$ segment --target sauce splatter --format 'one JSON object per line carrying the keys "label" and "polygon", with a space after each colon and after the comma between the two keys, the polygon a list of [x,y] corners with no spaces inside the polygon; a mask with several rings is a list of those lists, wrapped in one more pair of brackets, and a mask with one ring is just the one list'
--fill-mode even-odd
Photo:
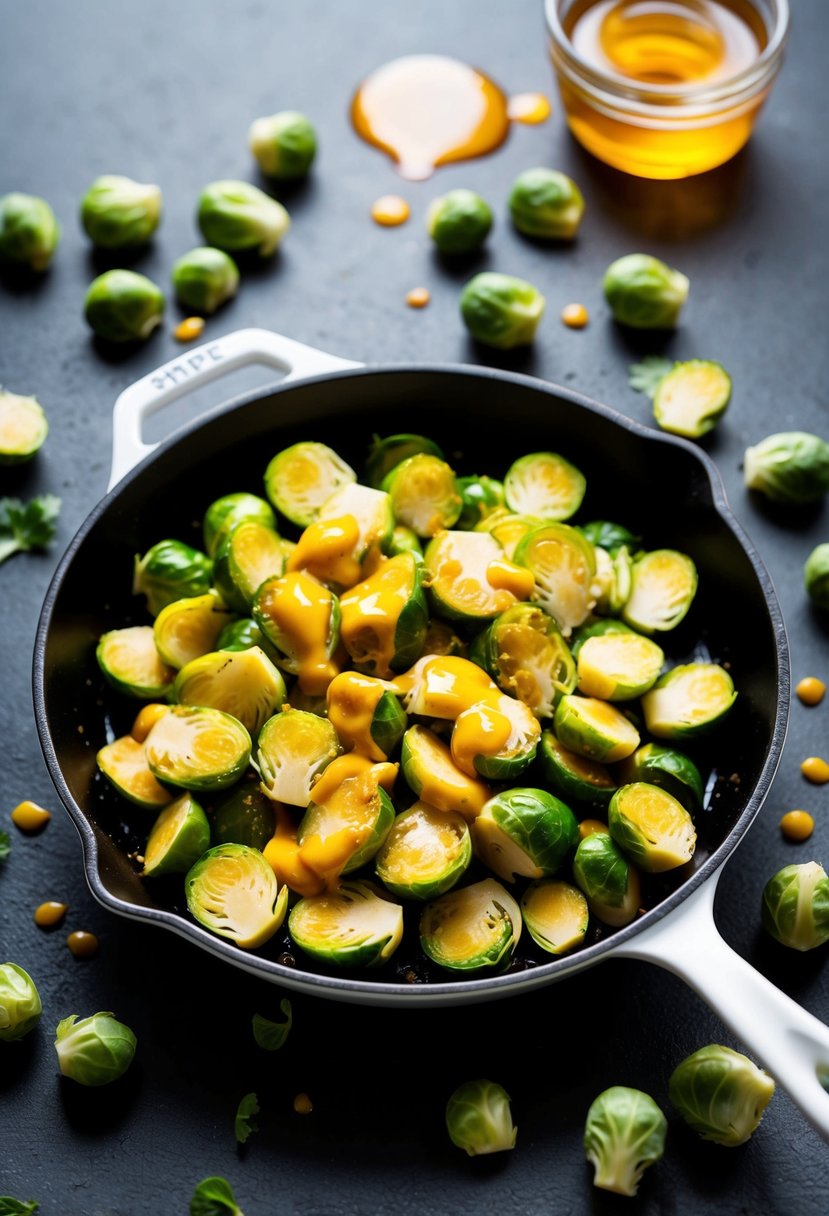
{"label": "sauce splatter", "polygon": [[201,336],[205,327],[205,319],[194,316],[183,319],[173,330],[173,335],[176,340],[182,343],[186,343],[194,340]]}
{"label": "sauce splatter", "polygon": [[405,199],[396,195],[384,195],[377,199],[371,207],[371,217],[377,224],[387,227],[393,227],[401,225],[407,221],[410,215],[410,209]]}
{"label": "sauce splatter", "polygon": [[19,830],[28,833],[34,833],[42,830],[51,819],[51,813],[32,801],[26,800],[16,806],[11,813],[11,820]]}
{"label": "sauce splatter", "polygon": [[585,328],[589,321],[589,313],[584,305],[577,303],[572,303],[567,305],[562,309],[561,316],[562,323],[569,328],[580,329]]}
{"label": "sauce splatter", "polygon": [[410,308],[417,309],[421,309],[427,306],[431,298],[429,290],[424,287],[419,287],[413,289],[408,292],[405,298],[405,302]]}
{"label": "sauce splatter", "polygon": [[62,922],[68,909],[68,905],[57,901],[45,901],[35,909],[33,918],[36,925],[41,928],[53,928]]}
{"label": "sauce splatter", "polygon": [[821,702],[826,692],[826,683],[815,677],[806,677],[799,681],[795,689],[796,694],[803,704],[811,707],[815,706]]}
{"label": "sauce splatter", "polygon": [[801,773],[807,780],[814,784],[824,784],[829,782],[829,764],[821,758],[812,756],[805,759],[801,764]]}
{"label": "sauce splatter", "polygon": [[78,930],[71,933],[67,938],[67,946],[75,958],[88,958],[93,956],[97,953],[99,946],[98,938],[93,934],[82,930]]}
{"label": "sauce splatter", "polygon": [[293,1108],[296,1113],[304,1115],[310,1114],[313,1110],[313,1105],[309,1095],[303,1092],[296,1095],[293,1102]]}
{"label": "sauce splatter", "polygon": [[794,842],[804,841],[811,836],[814,828],[814,819],[808,812],[801,810],[792,810],[783,815],[779,825],[784,836]]}
{"label": "sauce splatter", "polygon": [[509,98],[507,112],[509,120],[527,125],[537,125],[546,121],[551,113],[551,106],[549,100],[544,94],[535,92],[528,92],[515,95]]}

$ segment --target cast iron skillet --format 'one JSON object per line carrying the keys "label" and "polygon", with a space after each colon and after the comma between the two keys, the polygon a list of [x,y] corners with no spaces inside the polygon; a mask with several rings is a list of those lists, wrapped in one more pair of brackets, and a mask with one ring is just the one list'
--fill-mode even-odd
{"label": "cast iron skillet", "polygon": [[[704,453],[685,441],[657,433],[568,390],[523,376],[474,367],[360,367],[260,330],[247,329],[187,353],[126,390],[114,409],[113,488],[84,523],[59,565],[40,616],[34,663],[34,700],[40,740],[53,781],[82,838],[87,878],[94,896],[121,915],[165,926],[232,964],[268,980],[316,995],[365,1003],[421,1005],[486,1000],[546,985],[613,955],[649,959],[676,972],[696,987],[793,1096],[810,1119],[829,1137],[829,1098],[817,1077],[829,1073],[829,1031],[730,951],[713,926],[712,907],[718,869],[746,832],[763,802],[780,757],[787,722],[789,683],[787,643],[775,592],[757,553],[729,511],[718,473]],[[146,620],[142,604],[130,594],[133,556],[165,536],[199,542],[198,521],[212,498],[242,488],[257,490],[269,456],[298,439],[323,438],[360,470],[370,435],[411,429],[437,437],[459,471],[501,475],[515,456],[545,447],[560,451],[587,473],[588,493],[579,518],[617,518],[646,538],[648,548],[675,547],[692,555],[701,576],[697,598],[685,622],[666,640],[671,659],[705,654],[730,666],[740,695],[726,724],[696,757],[709,775],[706,809],[699,815],[696,857],[682,872],[653,880],[643,900],[649,910],[630,926],[601,937],[569,957],[553,959],[528,947],[505,975],[456,980],[426,969],[415,941],[405,939],[391,963],[379,973],[324,975],[297,951],[286,966],[287,936],[249,954],[202,928],[186,915],[179,881],[144,883],[127,854],[143,846],[147,823],[106,790],[96,771],[95,752],[109,737],[127,732],[136,708],[104,689],[94,658],[95,641],[108,629]],[[141,442],[141,423],[151,411],[213,378],[250,362],[263,362],[288,373],[281,383],[218,408],[153,450]]]}

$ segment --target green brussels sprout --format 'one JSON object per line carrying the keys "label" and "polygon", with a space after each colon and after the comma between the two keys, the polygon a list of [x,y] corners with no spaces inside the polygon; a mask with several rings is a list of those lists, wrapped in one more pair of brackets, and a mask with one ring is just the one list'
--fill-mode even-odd
{"label": "green brussels sprout", "polygon": [[444,453],[436,443],[427,437],[411,433],[403,433],[381,438],[375,433],[366,460],[366,481],[371,487],[379,489],[388,473],[398,465],[412,456],[426,453],[444,461]]}
{"label": "green brussels sprout", "polygon": [[0,1041],[9,1042],[22,1038],[34,1028],[40,1019],[42,1008],[40,997],[34,982],[25,970],[16,964],[8,962],[0,965]]}
{"label": "green brussels sprout", "polygon": [[426,220],[427,231],[441,254],[450,255],[472,254],[482,246],[492,228],[493,216],[490,207],[482,197],[473,191],[459,188],[450,191],[445,195],[432,201],[428,209]]}
{"label": "green brussels sprout", "polygon": [[[541,731],[538,722],[530,707],[505,693],[493,700],[471,706],[457,716],[451,740],[451,755],[456,765],[470,776],[478,774],[490,780],[511,781],[527,769],[535,757]],[[509,730],[506,739],[500,744],[490,736],[493,729],[500,731],[504,725]]]}
{"label": "green brussels sprout", "polygon": [[190,793],[185,793],[163,809],[152,827],[144,851],[143,877],[151,877],[172,873],[186,873],[210,846],[210,827],[204,810]]}
{"label": "green brussels sprout", "polygon": [[436,898],[455,886],[470,864],[472,853],[470,831],[462,816],[455,812],[440,811],[419,800],[407,810],[398,815],[376,858],[376,873],[383,883],[392,893],[405,898],[425,900]]}
{"label": "green brussels sprout", "polygon": [[585,938],[589,923],[589,909],[584,895],[578,888],[560,880],[544,879],[531,884],[522,896],[521,909],[524,922],[532,938],[541,949],[556,956],[563,954],[581,945]]}
{"label": "green brussels sprout", "polygon": [[630,592],[622,610],[622,616],[625,622],[639,632],[648,634],[658,631],[668,631],[676,627],[689,611],[697,590],[698,578],[695,565],[689,556],[674,550],[662,549],[643,554],[634,562]]}
{"label": "green brussels sprout", "polygon": [[342,967],[376,967],[387,961],[401,943],[404,925],[402,908],[371,883],[363,880],[344,881],[331,893],[301,898],[292,909],[289,918],[289,929],[294,942],[306,953],[326,963]]}
{"label": "green brussels sprout", "polygon": [[229,253],[254,251],[263,257],[273,255],[290,226],[290,218],[286,209],[278,202],[250,183],[232,180],[222,180],[208,184],[200,195],[196,220],[207,244]]}
{"label": "green brussels sprout", "polygon": [[244,725],[253,738],[257,736],[267,720],[281,708],[287,694],[282,675],[259,646],[240,651],[214,651],[191,660],[179,671],[174,684],[174,699],[181,705],[213,707],[231,715]]}
{"label": "green brussels sprout", "polygon": [[633,563],[626,545],[619,548],[612,554],[597,545],[593,545],[596,562],[596,575],[594,585],[596,597],[594,611],[597,615],[618,613],[626,606],[632,587]]}
{"label": "green brussels sprout", "polygon": [[373,781],[362,781],[360,776],[345,777],[335,793],[323,803],[315,803],[313,790],[308,807],[297,828],[297,842],[300,847],[302,860],[332,886],[341,874],[351,874],[372,860],[382,845],[394,822],[395,816],[394,805],[385,790]]}
{"label": "green brussels sprout", "polygon": [[0,388],[0,465],[12,465],[26,462],[34,456],[42,445],[48,433],[48,423],[42,408],[34,396],[26,397]]}
{"label": "green brussels sprout", "polygon": [[565,857],[579,840],[578,824],[570,808],[553,795],[541,789],[525,788],[512,788],[503,791],[488,801],[472,824],[472,837],[476,855],[502,879],[512,883],[518,875],[534,879],[554,874],[560,867]]}
{"label": "green brussels sprout", "polygon": [[567,524],[552,521],[529,530],[516,546],[513,559],[519,565],[526,567],[534,577],[534,589],[531,596],[555,621],[565,638],[569,637],[574,627],[582,624],[589,614],[594,602],[593,587],[596,571],[595,549],[577,529]]}
{"label": "green brussels sprout", "polygon": [[486,879],[466,887],[452,890],[426,905],[420,918],[420,939],[423,950],[432,961],[451,971],[502,971],[509,965],[521,933],[522,923],[519,905],[501,884],[492,879]]}
{"label": "green brussels sprout", "polygon": [[511,465],[504,479],[504,497],[511,512],[545,521],[563,521],[573,515],[581,505],[586,489],[586,481],[582,473],[562,456],[552,452],[541,452],[524,455]]}
{"label": "green brussels sprout", "polygon": [[0,261],[24,265],[35,271],[43,271],[48,268],[60,238],[60,229],[49,203],[39,197],[17,192],[13,192],[0,197]]}
{"label": "green brussels sprout", "polygon": [[617,786],[606,766],[579,755],[565,748],[549,729],[542,733],[540,756],[541,768],[546,780],[554,792],[564,798],[588,803],[606,805]]}
{"label": "green brussels sprout", "polygon": [[318,520],[339,520],[348,515],[357,523],[358,537],[352,556],[360,563],[372,548],[378,548],[385,552],[393,531],[395,521],[389,493],[353,482],[339,487],[323,503],[317,516]]}
{"label": "green brussels sprout", "polygon": [[126,269],[114,269],[105,272],[92,281],[86,293],[84,311],[86,321],[97,336],[107,341],[120,343],[144,340],[161,324],[165,307],[164,297],[160,289],[144,275]]}
{"label": "green brussels sprout", "polygon": [[115,1019],[111,1012],[99,1012],[78,1021],[78,1015],[73,1015],[60,1021],[56,1029],[55,1047],[61,1074],[85,1086],[96,1087],[111,1083],[123,1075],[133,1060],[137,1044],[136,1036],[129,1027]]}
{"label": "green brussels sprout", "polygon": [[632,550],[636,549],[641,541],[641,537],[631,532],[625,526],[606,520],[596,520],[580,526],[580,530],[587,539],[594,545],[602,548],[613,554],[622,547]]}
{"label": "green brussels sprout", "polygon": [[496,510],[504,506],[504,487],[502,483],[485,475],[476,475],[456,479],[457,488],[462,497],[462,510],[455,526],[460,529],[472,529]]}
{"label": "green brussels sprout", "polygon": [[387,552],[390,557],[398,556],[404,553],[410,553],[420,562],[423,558],[423,551],[421,543],[415,532],[404,525],[395,525],[392,535],[387,547]]}
{"label": "green brussels sprout", "polygon": [[231,715],[211,707],[172,706],[153,726],[145,742],[146,759],[151,772],[160,781],[185,789],[204,791],[219,789],[235,783],[245,771],[250,757],[251,739],[244,725]]}
{"label": "green brussels sprout", "polygon": [[[278,664],[287,672],[297,675],[300,692],[312,695],[324,693],[339,669],[332,659],[338,647],[340,634],[340,609],[337,597],[316,580],[300,571],[288,574],[283,578],[268,578],[258,589],[252,605],[252,618],[278,653]],[[297,605],[303,615],[296,610]]]}
{"label": "green brussels sprout", "polygon": [[518,231],[528,236],[547,239],[570,240],[576,236],[585,208],[584,198],[575,182],[562,172],[542,167],[535,167],[522,172],[514,181],[508,199],[508,205],[513,224]]}
{"label": "green brussels sprout", "polygon": [[433,732],[422,726],[417,725],[408,728],[403,738],[401,753],[401,765],[406,782],[416,796],[442,812],[455,811],[470,820],[477,815],[491,795],[491,788],[479,778],[469,776],[458,768],[452,759],[449,747]]}
{"label": "green brussels sprout", "polygon": [[203,595],[188,596],[168,604],[158,613],[152,627],[155,646],[159,656],[170,667],[180,669],[192,660],[215,649],[223,649],[218,641],[233,620],[232,613],[216,591],[212,589]]}
{"label": "green brussels sprout", "polygon": [[422,562],[410,552],[402,552],[381,565],[374,574],[345,593],[340,600],[342,643],[357,668],[362,672],[389,679],[393,672],[404,670],[420,657],[428,624],[428,611],[422,585]]}
{"label": "green brussels sprout", "polygon": [[237,294],[240,278],[238,268],[232,258],[221,249],[208,246],[193,248],[174,263],[171,272],[171,282],[177,299],[180,304],[199,314],[213,314],[223,304]]}
{"label": "green brussels sprout", "polygon": [[599,1095],[590,1106],[586,1117],[584,1145],[587,1158],[595,1168],[594,1187],[629,1196],[635,1195],[645,1169],[663,1156],[668,1121],[649,1094],[629,1087],[613,1086]]}
{"label": "green brussels sprout", "polygon": [[627,701],[637,698],[650,689],[658,678],[665,660],[664,652],[655,642],[631,630],[621,622],[613,620],[599,623],[585,631],[587,635],[580,638],[576,654],[579,691],[584,695],[614,702]]}
{"label": "green brussels sprout", "polygon": [[674,328],[689,292],[689,278],[651,255],[636,253],[623,256],[612,263],[605,272],[603,286],[605,297],[616,320],[622,324],[636,328]]}
{"label": "green brussels sprout", "polygon": [[605,765],[620,760],[636,751],[640,741],[639,732],[626,716],[605,701],[575,694],[564,694],[557,704],[553,721],[553,727],[557,738],[567,750]]}
{"label": "green brussels sprout", "polygon": [[95,246],[107,249],[127,248],[147,243],[157,228],[161,217],[162,197],[161,190],[157,185],[140,183],[120,175],[106,175],[96,178],[81,202],[81,220],[83,228]]}
{"label": "green brussels sprout", "polygon": [[243,520],[253,518],[268,527],[276,530],[276,517],[269,503],[262,498],[249,492],[242,491],[225,495],[213,501],[206,510],[203,521],[204,548],[207,554],[212,558],[234,526]]}
{"label": "green brussels sprout", "polygon": [[291,522],[303,529],[315,521],[322,506],[338,488],[346,484],[356,482],[356,472],[327,445],[312,441],[303,441],[276,454],[268,464],[264,477],[266,492],[270,501]]}
{"label": "green brussels sprout", "polygon": [[653,688],[642,697],[641,703],[647,730],[658,738],[677,739],[688,738],[709,730],[729,712],[737,696],[731,676],[723,667],[713,663],[697,662],[674,667],[659,678]]}
{"label": "green brussels sprout", "polygon": [[608,824],[611,836],[625,853],[644,870],[655,873],[672,869],[687,863],[694,853],[696,842],[696,831],[690,815],[683,805],[665,790],[645,782],[637,782],[621,786],[612,796],[608,810]]}
{"label": "green brussels sprout", "polygon": [[757,1128],[774,1093],[775,1084],[771,1077],[744,1055],[724,1046],[712,1044],[700,1049],[684,1059],[673,1072],[669,1080],[669,1099],[685,1122],[704,1139],[729,1147],[737,1146],[746,1142]]}
{"label": "green brussels sprout", "polygon": [[475,638],[470,649],[470,659],[483,667],[503,691],[524,701],[538,718],[552,717],[556,703],[562,694],[572,692],[576,683],[576,670],[570,651],[553,619],[536,604],[518,603],[500,615]]}
{"label": "green brussels sprout", "polygon": [[134,595],[145,594],[147,601],[147,608],[151,615],[157,616],[163,607],[180,599],[206,595],[211,588],[213,565],[207,555],[180,541],[167,539],[155,543],[143,556],[136,555],[132,590]]}
{"label": "green brussels sprout", "polygon": [[513,1125],[509,1095],[499,1084],[483,1079],[463,1083],[450,1096],[446,1109],[446,1127],[453,1144],[462,1149],[470,1156],[489,1154],[514,1148],[516,1142],[517,1130]]}
{"label": "green brussels sprout", "polygon": [[496,588],[488,577],[494,563],[504,564],[504,552],[491,534],[485,532],[452,530],[438,532],[426,548],[424,556],[425,579],[429,597],[437,614],[452,621],[482,624],[495,618],[510,605],[510,596],[506,588]]}
{"label": "green brussels sprout", "polygon": [[730,401],[732,388],[730,376],[718,362],[702,360],[676,362],[673,367],[659,382],[653,394],[653,415],[660,428],[670,433],[693,439],[699,438],[712,430],[724,413]]}
{"label": "green brussels sprout", "polygon": [[276,820],[273,803],[260,788],[256,774],[243,778],[214,809],[212,819],[212,836],[217,844],[238,843],[263,851],[275,832]]}
{"label": "green brussels sprout", "polygon": [[629,863],[610,835],[602,832],[594,832],[580,841],[573,862],[573,878],[586,897],[590,910],[597,919],[613,927],[621,927],[631,922],[638,914],[640,895],[640,885],[638,873]]}
{"label": "green brussels sprout", "polygon": [[316,131],[310,121],[300,112],[284,111],[272,115],[255,119],[250,128],[248,139],[250,149],[264,175],[277,179],[294,179],[304,177],[310,169],[317,151]]}
{"label": "green brussels sprout", "polygon": [[225,535],[214,555],[213,577],[215,588],[229,607],[240,613],[249,613],[256,590],[269,578],[283,575],[286,560],[281,538],[271,526],[255,517],[239,519]]}
{"label": "green brussels sprout", "polygon": [[756,445],[746,449],[744,456],[744,480],[747,488],[761,493],[774,502],[796,505],[817,501],[829,490],[829,443],[814,434],[796,431],[771,434]]}
{"label": "green brussels sprout", "polygon": [[99,770],[119,794],[137,805],[147,809],[156,810],[169,804],[174,796],[157,781],[149,767],[144,743],[138,741],[130,735],[116,739],[99,750],[95,759]]}
{"label": "green brussels sprout", "polygon": [[245,617],[232,620],[221,630],[216,642],[216,650],[223,650],[234,651],[245,650],[258,645],[269,657],[274,658],[274,653],[270,644],[252,618]]}
{"label": "green brussels sprout", "polygon": [[762,899],[762,922],[765,929],[780,943],[793,949],[804,951],[816,948],[829,940],[829,878],[822,866],[814,861],[786,866],[770,879],[764,889]]}
{"label": "green brussels sprout", "polygon": [[647,782],[668,792],[692,813],[702,807],[704,790],[701,773],[696,765],[689,757],[678,751],[655,743],[647,743],[621,762],[617,770],[623,783]]}
{"label": "green brussels sprout", "polygon": [[474,339],[501,350],[532,343],[546,304],[545,298],[535,286],[525,280],[497,272],[482,272],[471,279],[463,288],[460,298],[460,309],[463,322]]}
{"label": "green brussels sprout", "polygon": [[162,660],[156,648],[153,628],[149,626],[134,626],[106,632],[101,638],[96,649],[96,659],[101,670],[108,682],[118,691],[139,699],[156,700],[165,698],[171,689],[174,673]]}
{"label": "green brussels sprout", "polygon": [[260,773],[263,790],[272,800],[303,808],[308,806],[314,781],[341,751],[340,745],[334,728],[328,720],[303,710],[287,708],[267,721],[259,736],[256,765]]}
{"label": "green brussels sprout", "polygon": [[282,925],[287,907],[288,889],[284,883],[280,888],[273,870],[259,850],[241,844],[229,843],[210,848],[191,868],[184,879],[188,909],[197,922],[220,936],[229,939],[243,949],[254,949],[270,939]]}
{"label": "green brussels sprout", "polygon": [[382,487],[389,495],[395,521],[410,528],[420,537],[432,537],[437,533],[454,525],[461,513],[462,502],[454,472],[446,462],[433,454],[424,452],[416,454],[395,465],[383,480]]}
{"label": "green brussels sprout", "polygon": [[829,608],[829,543],[822,543],[814,548],[808,557],[804,565],[804,586],[811,601],[819,608]]}

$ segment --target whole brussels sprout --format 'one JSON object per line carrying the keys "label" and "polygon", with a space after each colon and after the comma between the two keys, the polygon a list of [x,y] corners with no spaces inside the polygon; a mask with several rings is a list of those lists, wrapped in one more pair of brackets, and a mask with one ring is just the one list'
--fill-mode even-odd
{"label": "whole brussels sprout", "polygon": [[427,230],[440,253],[450,255],[467,254],[477,251],[484,242],[492,227],[493,217],[490,207],[480,195],[468,189],[456,189],[432,201],[428,209],[426,221]]}
{"label": "whole brussels sprout", "polygon": [[180,541],[167,539],[158,542],[149,549],[143,557],[136,555],[132,590],[135,595],[142,594],[146,595],[148,611],[155,617],[166,605],[183,598],[204,595],[210,590],[214,565],[207,555]]}
{"label": "whole brussels sprout", "polygon": [[669,1082],[669,1099],[685,1122],[704,1139],[730,1147],[745,1143],[757,1128],[776,1087],[772,1078],[745,1056],[725,1046],[711,1044],[698,1050],[683,1060],[672,1073]]}
{"label": "whole brussels sprout", "polygon": [[237,293],[239,282],[239,271],[231,257],[220,249],[205,246],[192,249],[177,260],[172,267],[171,280],[178,301],[184,306],[200,314],[212,314],[224,303]]}
{"label": "whole brussels sprout", "polygon": [[128,248],[146,243],[154,233],[160,221],[162,201],[161,189],[156,185],[140,183],[121,175],[104,175],[95,179],[83,199],[81,206],[81,220],[83,228],[95,246],[108,249]]}
{"label": "whole brussels sprout", "polygon": [[532,237],[569,240],[576,236],[585,208],[584,199],[576,183],[564,173],[543,167],[527,169],[517,177],[511,188],[508,204],[513,224],[519,232]]}
{"label": "whole brussels sprout", "polygon": [[40,997],[34,982],[25,970],[13,963],[8,962],[0,965],[0,1041],[8,1042],[20,1039],[31,1031],[40,1019],[42,1008]]}
{"label": "whole brussels sprout", "polygon": [[689,278],[651,255],[635,253],[618,258],[606,270],[603,283],[605,297],[616,320],[622,324],[635,328],[674,328],[689,291]]}
{"label": "whole brussels sprout", "polygon": [[197,219],[199,227],[207,243],[227,252],[255,251],[262,257],[272,255],[290,227],[290,218],[285,208],[261,190],[247,182],[231,180],[222,180],[211,183],[202,190],[198,205]]}
{"label": "whole brussels sprout", "polygon": [[251,125],[248,138],[250,149],[264,175],[277,179],[295,179],[305,176],[311,167],[317,151],[317,139],[314,127],[304,114],[293,111],[283,111],[270,116],[258,118]]}
{"label": "whole brussels sprout", "polygon": [[482,272],[471,279],[463,289],[460,299],[460,309],[463,321],[472,336],[484,344],[502,349],[531,344],[546,304],[545,298],[531,283],[516,277],[494,272]]}
{"label": "whole brussels sprout", "polygon": [[137,1043],[136,1037],[129,1027],[115,1019],[111,1012],[99,1012],[79,1021],[77,1014],[66,1018],[57,1025],[55,1044],[60,1070],[63,1075],[85,1086],[96,1087],[110,1083],[122,1076],[133,1060]]}
{"label": "whole brussels sprout", "polygon": [[808,557],[804,566],[804,583],[807,593],[814,604],[821,608],[829,608],[829,543],[822,543],[813,549]]}
{"label": "whole brussels sprout", "polygon": [[595,1168],[594,1187],[629,1196],[635,1195],[644,1170],[663,1156],[668,1121],[651,1096],[641,1091],[623,1086],[613,1086],[599,1095],[590,1106],[585,1123],[584,1145],[587,1158]]}
{"label": "whole brussels sprout", "polygon": [[44,271],[49,265],[60,238],[60,229],[49,203],[39,197],[17,192],[12,192],[0,197],[0,260],[25,265],[36,271]]}
{"label": "whole brussels sprout", "polygon": [[814,861],[786,866],[771,878],[764,888],[762,899],[762,921],[766,930],[783,945],[802,951],[813,949],[829,940],[829,878],[822,866]]}
{"label": "whole brussels sprout", "polygon": [[783,432],[769,435],[758,444],[746,449],[744,456],[744,480],[747,488],[761,492],[772,501],[794,505],[817,501],[829,490],[829,443],[815,435],[803,432]]}
{"label": "whole brussels sprout", "polygon": [[142,274],[123,269],[113,269],[97,277],[87,290],[84,307],[85,319],[97,336],[111,342],[128,342],[146,339],[161,324],[165,307],[164,296],[156,284]]}
{"label": "whole brussels sprout", "polygon": [[509,1094],[499,1084],[482,1079],[464,1083],[457,1088],[449,1098],[446,1109],[446,1126],[452,1142],[470,1156],[483,1155],[514,1148],[517,1134],[512,1119]]}

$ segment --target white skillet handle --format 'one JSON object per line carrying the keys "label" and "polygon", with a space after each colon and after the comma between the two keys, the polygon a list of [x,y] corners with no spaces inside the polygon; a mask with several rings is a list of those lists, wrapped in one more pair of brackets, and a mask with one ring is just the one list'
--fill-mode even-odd
{"label": "white skillet handle", "polygon": [[721,937],[713,920],[713,905],[718,875],[714,875],[668,916],[620,947],[614,955],[652,962],[678,975],[697,991],[764,1066],[823,1137],[829,1141],[829,1094],[820,1080],[829,1085],[829,1028],[783,993],[742,958]]}
{"label": "white skillet handle", "polygon": [[233,332],[182,354],[128,387],[117,399],[113,413],[113,454],[109,485],[110,489],[157,445],[145,443],[142,436],[144,422],[153,412],[209,382],[248,365],[263,364],[284,372],[284,380],[294,380],[332,371],[358,367],[360,364],[320,351],[273,332],[254,327]]}

